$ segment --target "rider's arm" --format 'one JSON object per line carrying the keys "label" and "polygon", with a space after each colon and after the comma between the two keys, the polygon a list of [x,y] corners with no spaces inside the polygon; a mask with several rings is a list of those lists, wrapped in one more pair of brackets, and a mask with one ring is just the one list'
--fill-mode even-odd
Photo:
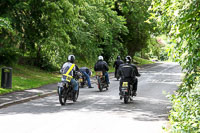
{"label": "rider's arm", "polygon": [[134,65],[135,71],[136,76],[141,76],[138,71],[137,67],[135,66]]}
{"label": "rider's arm", "polygon": [[109,68],[107,63],[105,61],[104,66],[105,70],[108,71],[109,71]]}
{"label": "rider's arm", "polygon": [[77,65],[75,65],[75,71],[80,71]]}
{"label": "rider's arm", "polygon": [[62,75],[63,72],[64,67],[63,69],[63,67],[65,63],[61,66],[60,72]]}

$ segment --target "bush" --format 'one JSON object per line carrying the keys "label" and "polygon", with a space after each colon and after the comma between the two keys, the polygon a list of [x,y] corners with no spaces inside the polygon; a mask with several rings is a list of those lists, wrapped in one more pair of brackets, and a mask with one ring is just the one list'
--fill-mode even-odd
{"label": "bush", "polygon": [[170,118],[171,127],[170,132],[179,133],[199,133],[200,131],[200,89],[198,88],[187,91],[175,94],[175,95],[170,96],[171,101],[173,105],[171,110],[170,113],[169,120]]}
{"label": "bush", "polygon": [[19,55],[18,51],[14,48],[0,48],[0,65],[11,65],[17,62],[18,60]]}

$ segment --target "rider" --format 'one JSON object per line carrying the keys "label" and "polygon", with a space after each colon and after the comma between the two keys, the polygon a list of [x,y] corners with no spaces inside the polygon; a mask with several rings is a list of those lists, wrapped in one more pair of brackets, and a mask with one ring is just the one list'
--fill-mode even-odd
{"label": "rider", "polygon": [[[65,63],[63,65],[60,71],[62,74],[67,74],[69,71],[69,74],[67,75],[71,76],[72,76],[72,77],[71,81],[70,81],[73,87],[74,92],[76,93],[78,90],[78,83],[76,79],[77,79],[77,78],[80,74],[78,66],[75,64],[74,65],[75,60],[75,56],[73,55],[69,55],[68,57],[68,61]],[[66,81],[66,77],[67,79],[66,75],[63,75],[62,77],[62,81]],[[70,69],[70,68],[72,68],[71,72]],[[74,67],[72,66],[73,64],[74,66]]]}
{"label": "rider", "polygon": [[104,60],[103,62],[103,56],[99,56],[98,59],[98,60],[95,65],[94,68],[95,71],[103,71],[103,75],[105,75],[105,78],[108,85],[110,83],[109,80],[108,72],[107,72],[109,69],[107,64]]}
{"label": "rider", "polygon": [[88,88],[95,88],[91,86],[90,78],[91,74],[91,72],[89,68],[85,67],[81,67],[80,70],[81,74],[82,72],[84,76],[85,76],[88,83]]}
{"label": "rider", "polygon": [[121,91],[121,87],[123,82],[128,82],[133,85],[133,92],[132,96],[136,96],[136,95],[138,80],[136,77],[136,76],[140,76],[140,75],[137,68],[134,64],[131,64],[132,58],[130,56],[126,56],[125,61],[126,59],[126,63],[125,64],[121,64],[119,67],[119,74],[121,78],[120,83],[120,93]]}
{"label": "rider", "polygon": [[120,65],[124,63],[120,58],[120,56],[117,56],[117,60],[114,62],[113,67],[115,67],[115,78],[117,76],[117,72]]}

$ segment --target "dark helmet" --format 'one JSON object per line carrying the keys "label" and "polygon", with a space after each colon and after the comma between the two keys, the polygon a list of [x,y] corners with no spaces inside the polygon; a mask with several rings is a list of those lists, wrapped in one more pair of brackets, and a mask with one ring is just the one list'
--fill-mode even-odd
{"label": "dark helmet", "polygon": [[117,56],[117,60],[120,60],[120,56]]}
{"label": "dark helmet", "polygon": [[126,59],[126,63],[131,63],[132,59],[131,56],[126,56],[125,61]]}
{"label": "dark helmet", "polygon": [[76,62],[75,61],[75,56],[73,55],[69,55],[68,57],[68,61],[72,63]]}

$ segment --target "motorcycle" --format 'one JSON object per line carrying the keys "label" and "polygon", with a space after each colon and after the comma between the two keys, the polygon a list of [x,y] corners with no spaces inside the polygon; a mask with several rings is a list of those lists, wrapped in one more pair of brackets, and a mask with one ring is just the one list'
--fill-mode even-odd
{"label": "motorcycle", "polygon": [[97,71],[96,73],[96,77],[98,85],[98,88],[101,93],[103,90],[103,88],[107,88],[105,89],[108,90],[108,85],[106,81],[105,74],[104,76],[102,71]]}
{"label": "motorcycle", "polygon": [[60,82],[57,84],[58,88],[57,92],[59,97],[59,101],[61,105],[65,105],[66,101],[69,100],[73,100],[71,101],[76,102],[78,98],[79,94],[79,87],[77,92],[76,93],[73,89],[73,87],[71,83],[72,82],[65,81],[61,81],[63,82]]}
{"label": "motorcycle", "polygon": [[131,99],[132,101],[133,91],[133,85],[128,82],[122,82],[121,90],[120,97],[121,100],[124,99],[124,103],[127,104]]}
{"label": "motorcycle", "polygon": [[79,79],[79,86],[80,88],[84,88],[85,85],[87,85],[87,81],[85,76],[83,75],[85,74],[82,74]]}

